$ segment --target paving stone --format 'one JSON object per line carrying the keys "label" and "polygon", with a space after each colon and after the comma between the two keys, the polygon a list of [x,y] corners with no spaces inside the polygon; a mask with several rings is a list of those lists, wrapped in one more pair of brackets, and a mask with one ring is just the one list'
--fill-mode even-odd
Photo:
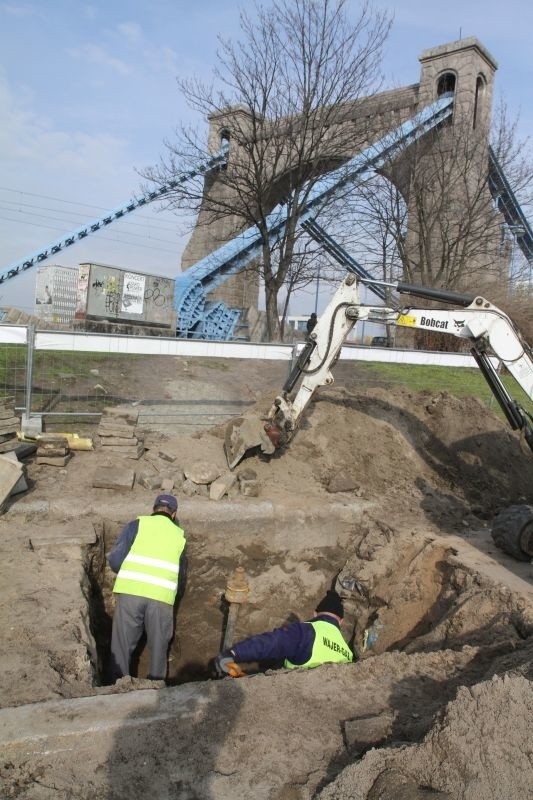
{"label": "paving stone", "polygon": [[101,445],[102,447],[113,446],[129,446],[136,445],[144,443],[144,439],[137,436],[129,437],[107,436],[107,434],[104,435],[100,434],[102,438]]}
{"label": "paving stone", "polygon": [[39,446],[37,450],[37,457],[66,456],[69,452],[69,447],[56,447],[49,444],[43,447]]}
{"label": "paving stone", "polygon": [[94,526],[91,522],[83,520],[77,520],[75,524],[72,522],[63,525],[57,524],[50,528],[45,528],[39,527],[30,537],[31,546],[35,549],[46,546],[61,545],[86,545],[93,544],[98,540]]}
{"label": "paving stone", "polygon": [[[28,485],[26,480],[25,469],[22,464],[22,473],[19,479],[11,491],[11,495],[18,494],[28,489]],[[4,457],[9,458],[14,462],[19,463],[18,455],[13,451],[10,452],[4,454]]]}
{"label": "paving stone", "polygon": [[186,479],[183,483],[181,490],[185,495],[191,497],[197,494],[197,490],[199,485],[188,479]]}
{"label": "paving stone", "polygon": [[116,421],[118,420],[121,424],[136,425],[138,421],[139,411],[138,409],[125,408],[119,407],[107,407],[103,409],[101,420],[103,421],[109,419]]}
{"label": "paving stone", "polygon": [[92,486],[95,488],[106,488],[119,490],[128,489],[132,489],[135,477],[134,471],[127,469],[118,469],[114,467],[112,468],[99,468],[93,479]]}
{"label": "paving stone", "polygon": [[143,472],[137,474],[136,480],[137,484],[142,486],[147,489],[152,490],[163,488],[162,485],[161,476],[157,475],[150,474]]}
{"label": "paving stone", "polygon": [[110,446],[104,449],[111,453],[119,454],[126,458],[139,459],[143,455],[144,451],[144,445],[141,443],[130,447],[126,446]]}
{"label": "paving stone", "polygon": [[237,476],[235,473],[228,471],[215,480],[210,486],[209,491],[210,499],[217,501],[221,499],[237,481]]}
{"label": "paving stone", "polygon": [[163,460],[167,461],[171,463],[175,462],[177,457],[173,454],[169,452],[164,450],[160,450],[157,455]]}
{"label": "paving stone", "polygon": [[66,453],[68,454],[55,456],[51,455],[37,455],[35,463],[39,465],[47,465],[51,466],[64,467],[72,457],[72,453]]}
{"label": "paving stone", "polygon": [[135,427],[129,427],[112,424],[108,424],[100,423],[97,429],[98,435],[102,437],[118,437],[132,439],[135,435],[136,430]]}
{"label": "paving stone", "polygon": [[207,461],[196,461],[184,470],[186,478],[197,484],[210,484],[218,478],[221,474],[222,470],[211,463]]}
{"label": "paving stone", "polygon": [[12,436],[4,441],[0,441],[0,453],[4,453],[18,450],[18,441],[16,436]]}
{"label": "paving stone", "polygon": [[240,479],[240,486],[241,494],[245,496],[253,497],[257,497],[260,493],[260,489],[259,482],[255,480],[244,480]]}
{"label": "paving stone", "polygon": [[9,496],[22,475],[23,467],[18,461],[15,461],[4,454],[0,456],[0,508]]}
{"label": "paving stone", "polygon": [[350,492],[358,490],[360,486],[357,482],[352,474],[345,470],[340,470],[340,471],[331,476],[326,490],[331,493],[342,492]]}

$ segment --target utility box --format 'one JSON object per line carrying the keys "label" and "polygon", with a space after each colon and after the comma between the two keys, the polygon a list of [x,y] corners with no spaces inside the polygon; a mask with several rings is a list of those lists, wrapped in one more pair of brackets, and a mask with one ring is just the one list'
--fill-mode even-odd
{"label": "utility box", "polygon": [[161,327],[174,333],[176,326],[176,315],[174,307],[174,279],[130,271],[107,265],[95,263],[85,263],[79,265],[77,298],[75,320],[103,320],[118,323],[136,324],[148,327]]}

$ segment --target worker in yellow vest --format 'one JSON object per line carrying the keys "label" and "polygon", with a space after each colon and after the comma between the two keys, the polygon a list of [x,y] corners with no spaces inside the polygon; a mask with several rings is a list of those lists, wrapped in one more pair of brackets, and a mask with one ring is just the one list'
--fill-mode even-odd
{"label": "worker in yellow vest", "polygon": [[112,629],[111,652],[111,676],[114,681],[125,675],[130,675],[132,654],[145,630],[150,656],[150,668],[148,677],[154,680],[166,679],[168,648],[174,632],[174,606],[177,595],[183,593],[186,568],[186,558],[184,553],[186,541],[183,530],[176,520],[178,504],[176,497],[169,494],[161,494],[155,499],[152,515],[140,516],[126,525],[121,532],[114,547],[108,556],[109,565],[117,575],[113,590],[116,602]]}
{"label": "worker in yellow vest", "polygon": [[288,669],[303,668],[311,669],[326,663],[345,663],[353,661],[353,654],[343,637],[340,628],[344,615],[342,599],[337,592],[330,590],[318,604],[312,619],[306,622],[296,622],[281,628],[244,639],[232,645],[230,650],[223,651],[215,658],[215,669],[219,677],[230,675],[235,677],[241,673],[236,665],[241,663],[270,661],[283,661],[283,666]]}

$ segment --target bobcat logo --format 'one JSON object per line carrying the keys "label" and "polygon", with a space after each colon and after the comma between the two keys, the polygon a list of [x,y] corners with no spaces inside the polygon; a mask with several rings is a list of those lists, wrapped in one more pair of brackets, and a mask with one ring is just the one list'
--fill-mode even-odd
{"label": "bobcat logo", "polygon": [[466,323],[465,320],[453,320],[453,324],[455,329],[460,330],[464,327]]}

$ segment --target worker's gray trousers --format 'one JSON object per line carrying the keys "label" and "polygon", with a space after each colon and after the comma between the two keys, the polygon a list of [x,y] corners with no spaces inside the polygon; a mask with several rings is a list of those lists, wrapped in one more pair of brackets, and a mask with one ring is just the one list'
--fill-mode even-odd
{"label": "worker's gray trousers", "polygon": [[167,671],[167,659],[169,644],[172,638],[174,621],[172,605],[146,598],[120,593],[115,594],[116,603],[113,621],[111,647],[111,676],[114,681],[125,675],[130,675],[131,658],[144,630],[146,631],[147,643],[150,655],[149,679],[165,679]]}

